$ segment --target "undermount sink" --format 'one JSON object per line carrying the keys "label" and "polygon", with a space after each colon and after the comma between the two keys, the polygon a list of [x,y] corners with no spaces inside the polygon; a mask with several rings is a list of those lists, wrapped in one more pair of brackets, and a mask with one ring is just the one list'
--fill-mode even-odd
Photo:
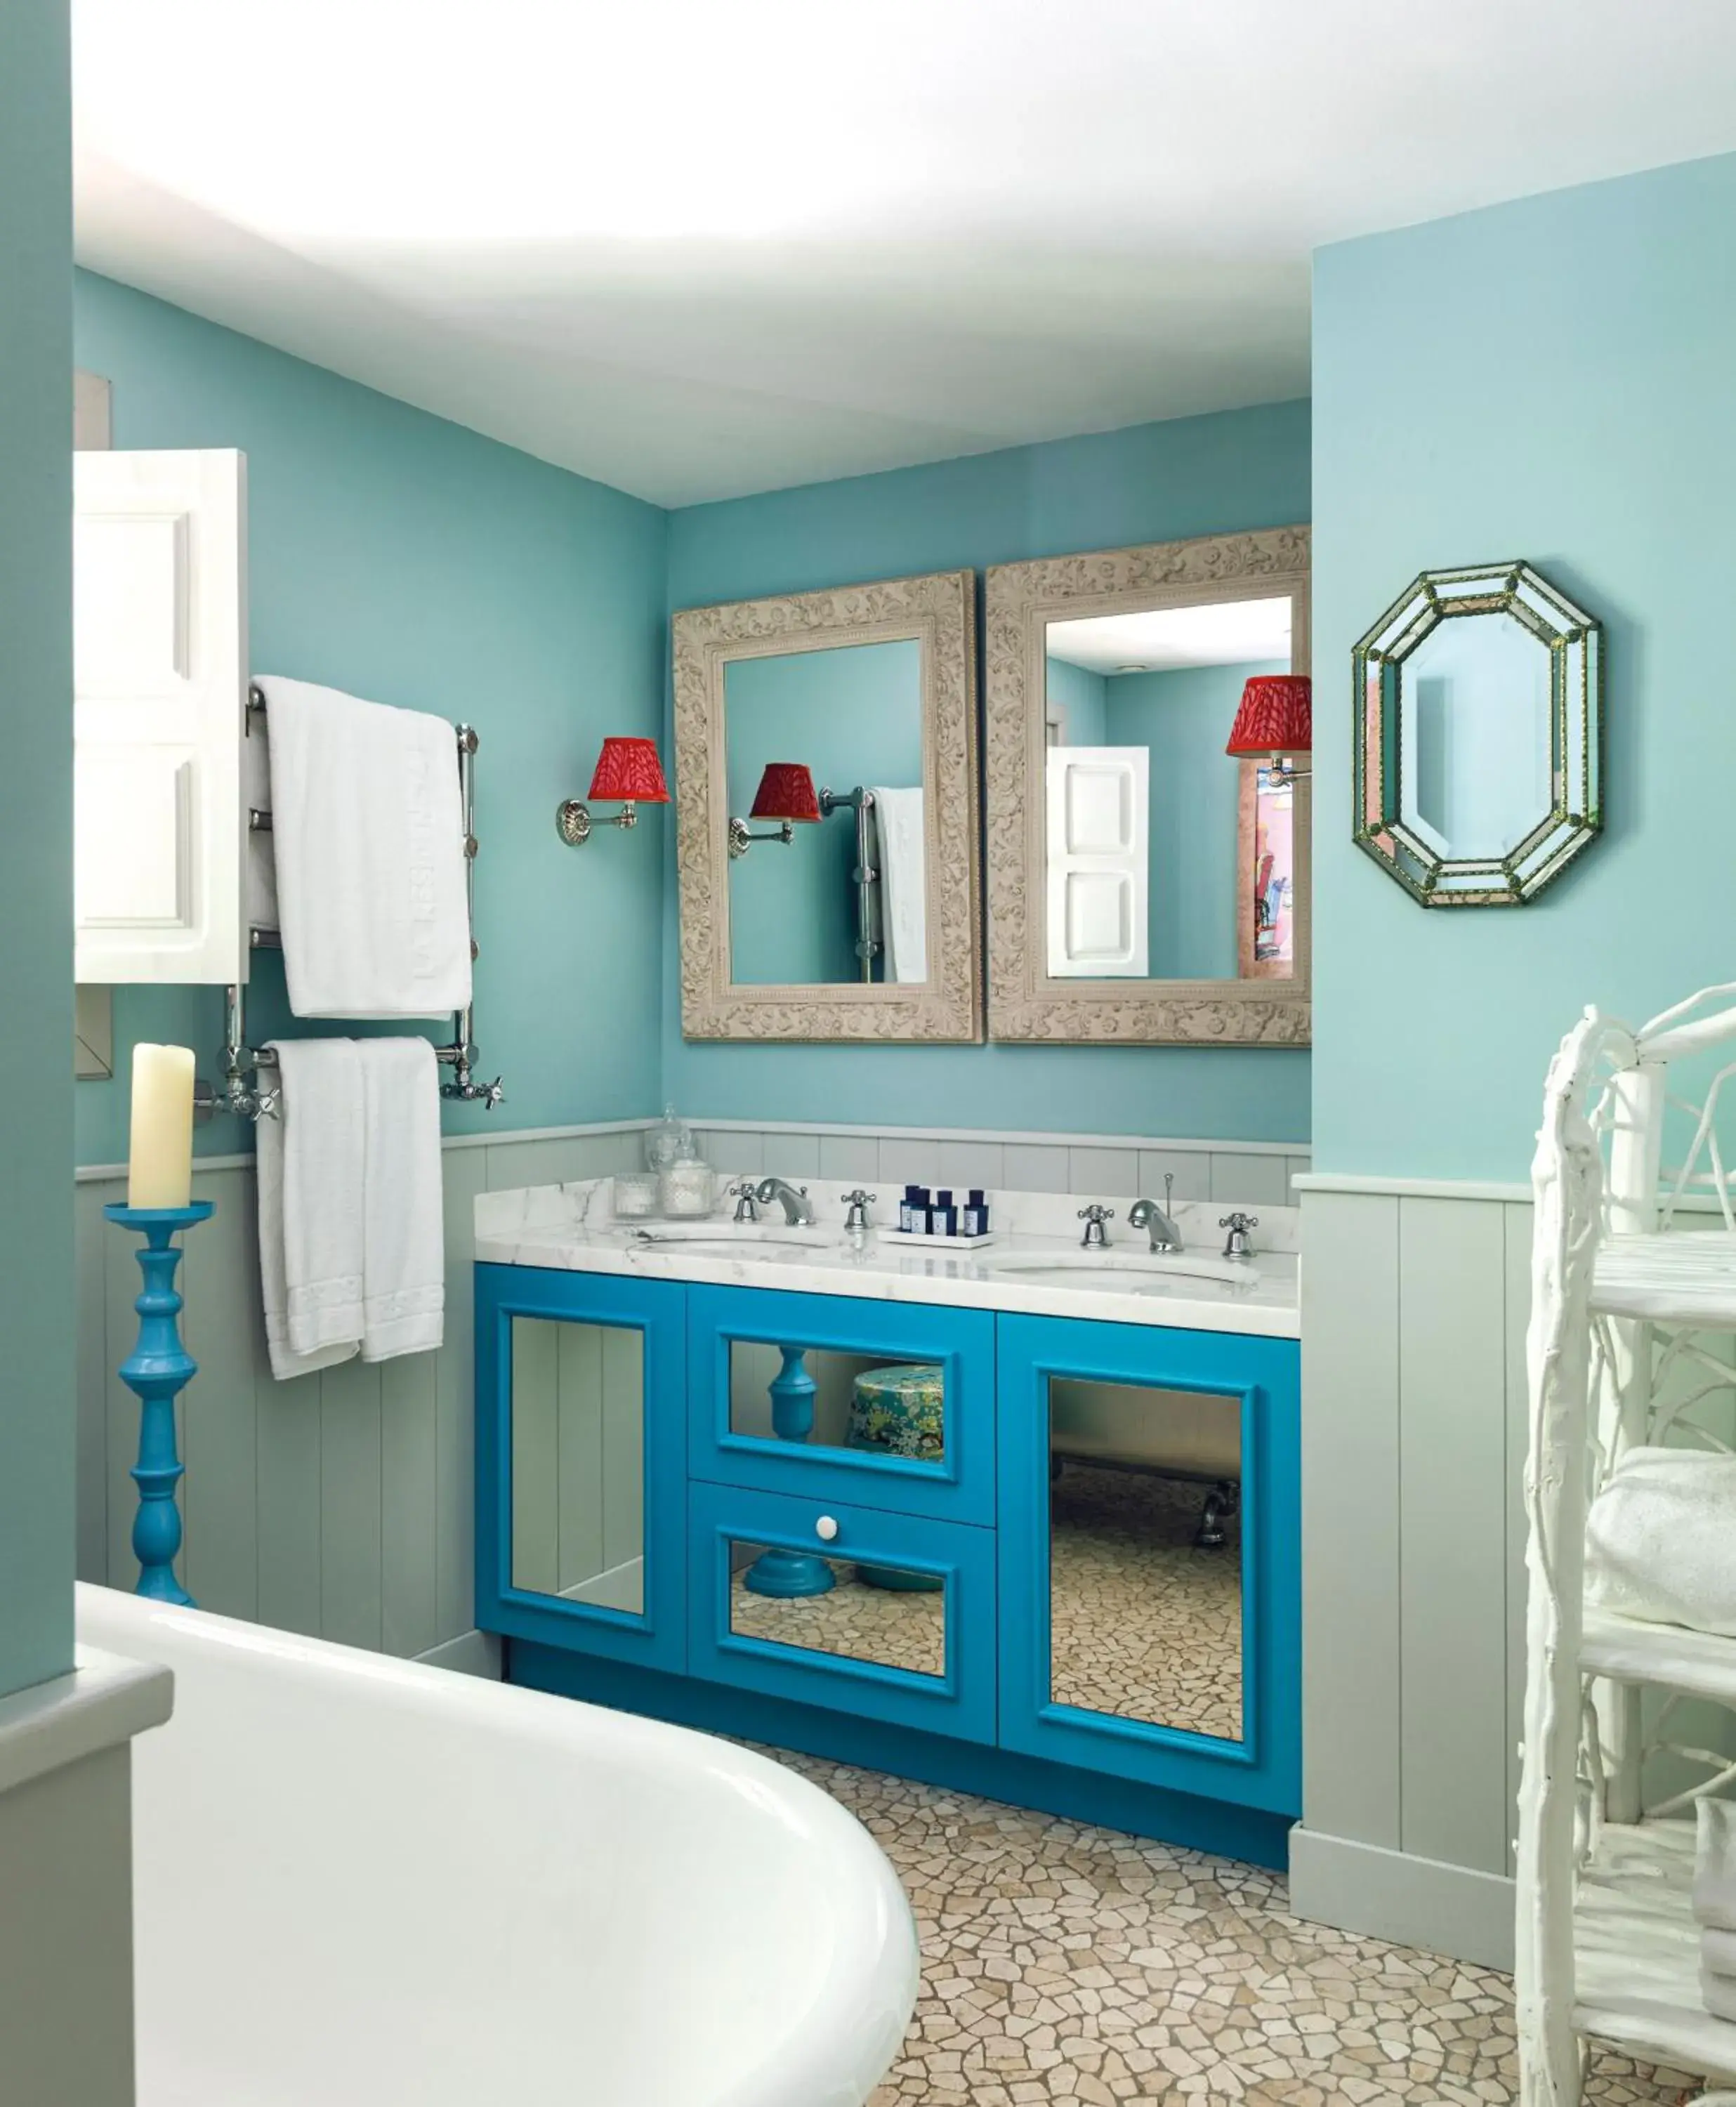
{"label": "undermount sink", "polygon": [[993,1252],[982,1255],[976,1262],[981,1271],[998,1274],[1016,1274],[1040,1284],[1081,1287],[1095,1283],[1121,1292],[1157,1287],[1169,1280],[1193,1278],[1235,1287],[1249,1286],[1257,1277],[1254,1268],[1245,1261],[1227,1260],[1205,1253],[1155,1253],[1136,1250],[1065,1248],[1053,1250]]}
{"label": "undermount sink", "polygon": [[711,1220],[662,1224],[632,1229],[630,1241],[635,1247],[648,1248],[677,1248],[706,1254],[769,1247],[833,1248],[838,1242],[838,1232],[814,1225]]}

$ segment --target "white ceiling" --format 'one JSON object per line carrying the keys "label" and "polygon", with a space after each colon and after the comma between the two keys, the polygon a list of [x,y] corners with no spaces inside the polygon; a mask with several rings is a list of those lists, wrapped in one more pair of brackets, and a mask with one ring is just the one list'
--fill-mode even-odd
{"label": "white ceiling", "polygon": [[1275,661],[1290,663],[1291,643],[1291,602],[1287,597],[1179,608],[1048,623],[1046,639],[1047,654],[1100,674],[1114,675],[1134,670],[1152,672]]}
{"label": "white ceiling", "polygon": [[74,0],[78,253],[91,266],[550,460],[671,505],[1308,393],[1309,251],[1319,242],[1736,146],[1736,7],[1723,0]]}

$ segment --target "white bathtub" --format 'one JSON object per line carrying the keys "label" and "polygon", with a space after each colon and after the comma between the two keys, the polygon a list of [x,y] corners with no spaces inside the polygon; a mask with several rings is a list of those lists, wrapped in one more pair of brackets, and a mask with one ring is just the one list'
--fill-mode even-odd
{"label": "white bathtub", "polygon": [[176,1676],[173,1721],[135,1743],[136,1933],[140,2107],[861,2107],[896,2052],[917,1994],[917,1952],[909,1910],[889,1864],[861,1826],[825,1795],[783,1768],[714,1739],[635,1718],[85,1586],[79,1589],[79,1638],[109,1651],[168,1663]]}

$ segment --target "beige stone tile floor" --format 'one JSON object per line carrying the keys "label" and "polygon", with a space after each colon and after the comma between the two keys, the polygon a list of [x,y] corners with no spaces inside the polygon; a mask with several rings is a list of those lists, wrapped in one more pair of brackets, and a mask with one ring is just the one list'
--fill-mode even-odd
{"label": "beige stone tile floor", "polygon": [[[784,1754],[781,1759],[813,1778],[858,1815],[887,1852],[909,1893],[921,1930],[925,1983],[905,2049],[871,2107],[1105,2107],[1128,2100],[1232,2101],[1254,2107],[1499,2107],[1517,2099],[1510,1983],[1500,1974],[1302,1922],[1289,1915],[1282,1878],[1237,1863],[830,1763]],[[1611,2051],[1595,2058],[1585,2107],[1675,2107],[1698,2090],[1684,2075],[1640,2069]]]}

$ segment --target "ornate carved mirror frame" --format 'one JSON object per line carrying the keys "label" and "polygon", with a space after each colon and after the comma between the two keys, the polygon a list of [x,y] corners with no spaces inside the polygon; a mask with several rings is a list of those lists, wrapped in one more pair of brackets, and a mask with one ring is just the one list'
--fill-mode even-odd
{"label": "ornate carved mirror frame", "polygon": [[[974,573],[965,570],[684,610],[672,618],[683,1036],[692,1040],[904,1042],[980,1040],[983,1033],[983,974],[980,943]],[[926,840],[927,980],[919,983],[755,984],[731,980],[724,679],[731,661],[912,638],[922,644],[923,782]]]}
{"label": "ornate carved mirror frame", "polygon": [[1307,1045],[1311,1032],[1311,779],[1299,778],[1295,796],[1294,972],[1289,977],[1204,981],[1056,978],[1048,974],[1045,908],[1046,633],[1049,622],[1286,595],[1291,600],[1292,671],[1308,672],[1310,528],[1301,525],[991,567],[986,576],[985,612],[987,869],[989,1036],[993,1040],[1081,1043]]}

